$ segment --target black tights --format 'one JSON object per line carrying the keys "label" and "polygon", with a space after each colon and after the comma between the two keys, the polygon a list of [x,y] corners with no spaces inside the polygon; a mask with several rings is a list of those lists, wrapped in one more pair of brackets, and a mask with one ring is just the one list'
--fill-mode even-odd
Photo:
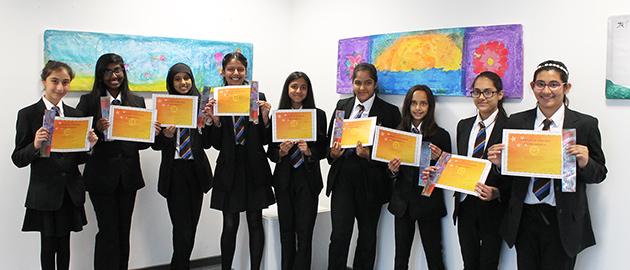
{"label": "black tights", "polygon": [[[47,236],[41,235],[41,264],[42,270],[65,270],[69,269],[70,251],[70,234],[62,236]],[[55,266],[55,260],[56,262],[56,269]]]}
{"label": "black tights", "polygon": [[[251,269],[260,269],[263,252],[265,238],[262,223],[262,210],[256,210],[254,211],[246,211],[249,234]],[[221,237],[222,267],[223,270],[230,270],[232,266],[235,251],[236,237],[239,225],[240,213],[230,213],[223,211],[223,229]]]}

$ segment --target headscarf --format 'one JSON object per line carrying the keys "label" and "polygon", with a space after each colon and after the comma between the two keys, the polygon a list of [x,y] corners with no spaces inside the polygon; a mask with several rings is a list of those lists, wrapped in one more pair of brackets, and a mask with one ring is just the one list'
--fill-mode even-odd
{"label": "headscarf", "polygon": [[182,94],[178,92],[175,88],[173,84],[175,75],[181,72],[187,73],[191,78],[192,83],[191,88],[187,93],[183,95],[193,95],[200,96],[199,91],[196,86],[195,81],[191,68],[187,65],[183,63],[177,63],[170,68],[167,76],[166,83],[167,90],[169,94],[176,95],[182,95]]}

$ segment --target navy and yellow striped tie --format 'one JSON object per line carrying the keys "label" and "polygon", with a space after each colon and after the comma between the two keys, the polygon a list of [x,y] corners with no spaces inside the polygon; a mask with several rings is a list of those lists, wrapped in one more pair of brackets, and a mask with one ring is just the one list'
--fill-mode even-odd
{"label": "navy and yellow striped tie", "polygon": [[246,140],[245,131],[246,120],[244,116],[238,116],[238,118],[236,118],[235,125],[235,133],[236,143],[240,145],[245,145]]}
{"label": "navy and yellow striped tie", "polygon": [[477,134],[473,151],[473,153],[472,157],[478,158],[482,158],[485,149],[486,139],[486,127],[483,122],[479,122],[480,129]]}
{"label": "navy and yellow striped tie", "polygon": [[179,143],[179,154],[182,159],[188,159],[192,157],[192,151],[190,141],[190,129],[188,128],[184,128],[180,130]]}

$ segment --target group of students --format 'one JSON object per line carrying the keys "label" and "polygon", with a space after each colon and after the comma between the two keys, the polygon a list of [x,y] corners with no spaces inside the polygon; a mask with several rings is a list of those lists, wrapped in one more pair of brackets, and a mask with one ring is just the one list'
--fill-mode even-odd
{"label": "group of students", "polygon": [[[19,111],[13,162],[20,168],[31,164],[31,175],[26,202],[26,213],[22,230],[41,232],[41,269],[69,269],[69,233],[80,230],[87,223],[83,206],[87,189],[95,211],[98,223],[93,269],[128,269],[131,220],[137,190],[144,186],[138,151],[150,147],[162,153],[157,192],[166,198],[173,229],[173,252],[170,269],[188,269],[204,195],[212,188],[211,208],[222,211],[223,227],[220,241],[222,269],[231,269],[241,211],[246,213],[249,235],[250,264],[252,269],[260,269],[264,244],[262,210],[277,201],[279,218],[283,269],[310,269],[313,231],[317,214],[318,196],[323,188],[320,160],[326,158],[330,165],[326,193],[331,199],[331,231],[328,261],[329,270],[346,269],[355,219],[359,228],[353,269],[374,269],[378,222],[383,204],[389,202],[388,210],[395,216],[395,269],[407,269],[417,222],[429,269],[444,269],[441,220],[446,214],[443,190],[435,189],[430,197],[421,196],[423,187],[418,185],[418,178],[428,175],[435,167],[423,169],[405,165],[397,157],[386,163],[370,160],[371,148],[358,141],[355,149],[342,149],[339,143],[329,144],[335,118],[334,113],[327,130],[325,112],[315,106],[311,80],[302,72],[292,72],[284,83],[278,109],[317,109],[317,140],[312,142],[298,141],[271,142],[270,104],[260,95],[258,124],[245,116],[214,116],[215,99],[210,100],[204,109],[206,124],[201,130],[155,125],[156,140],[154,144],[103,140],[103,133],[111,123],[101,116],[100,98],[107,96],[114,105],[145,107],[144,99],[130,93],[123,59],[115,54],[105,54],[97,61],[93,91],[82,96],[76,110],[60,101],[74,76],[68,64],[50,60],[40,74],[46,92],[40,101]],[[530,85],[538,102],[534,109],[508,116],[503,107],[502,79],[493,72],[482,72],[473,82],[471,94],[478,114],[460,121],[457,127],[457,154],[489,159],[495,167],[484,184],[477,184],[478,197],[456,193],[453,218],[456,222],[465,269],[498,269],[502,239],[511,247],[516,245],[518,269],[573,269],[577,253],[595,243],[586,198],[586,183],[600,183],[607,173],[597,119],[568,109],[567,95],[571,87],[566,66],[559,61],[545,61],[538,66]],[[363,62],[355,67],[352,76],[354,96],[339,101],[335,109],[344,111],[344,119],[376,117],[377,125],[422,134],[424,141],[430,142],[432,166],[443,152],[452,153],[450,134],[435,122],[435,99],[430,87],[423,85],[412,86],[404,98],[401,115],[399,108],[376,96],[378,80],[376,67]],[[577,144],[567,149],[568,154],[575,155],[577,163],[577,192],[560,192],[561,180],[501,176],[499,171],[503,146],[500,142],[503,128],[559,131],[565,128],[576,128]],[[89,132],[90,153],[51,153],[49,158],[40,157],[41,144],[51,136],[41,122],[44,111],[59,107],[59,116],[94,116],[94,129]],[[169,69],[166,88],[171,95],[199,95],[190,66],[179,62]],[[241,53],[227,53],[221,63],[225,86],[247,84],[247,60]],[[211,147],[219,151],[214,174],[204,150]],[[77,167],[80,163],[86,163],[82,177]],[[272,174],[268,159],[276,164]],[[541,189],[536,181],[547,180]]]}

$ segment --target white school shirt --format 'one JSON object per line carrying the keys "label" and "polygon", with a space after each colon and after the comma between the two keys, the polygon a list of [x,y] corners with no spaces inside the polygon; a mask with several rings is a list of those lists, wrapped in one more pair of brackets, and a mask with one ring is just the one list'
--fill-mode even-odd
{"label": "white school shirt", "polygon": [[[499,111],[497,108],[486,120],[482,120],[478,113],[471,130],[468,142],[468,146],[467,155],[468,157],[472,157],[475,145],[477,134],[481,129],[479,125],[480,122],[483,122],[486,128],[485,135],[485,142],[484,151],[488,145],[488,141],[492,132],[496,121],[496,117],[498,116]],[[460,202],[464,201],[467,196],[467,193],[460,193]]]}
{"label": "white school shirt", "polygon": [[[42,97],[42,99],[45,105],[47,110],[51,110],[51,109],[56,106],[54,105],[48,100],[44,97]],[[59,115],[60,117],[64,117],[65,116],[63,106],[63,102],[64,101],[60,100],[57,106],[58,106],[59,111]]]}
{"label": "white school shirt", "polygon": [[369,117],[369,114],[374,102],[376,94],[375,94],[363,103],[360,102],[357,97],[355,97],[354,106],[354,107],[349,118],[349,119],[353,119],[357,116],[360,109],[358,105],[362,105],[364,106],[364,110],[361,116],[361,118],[365,118]]}

